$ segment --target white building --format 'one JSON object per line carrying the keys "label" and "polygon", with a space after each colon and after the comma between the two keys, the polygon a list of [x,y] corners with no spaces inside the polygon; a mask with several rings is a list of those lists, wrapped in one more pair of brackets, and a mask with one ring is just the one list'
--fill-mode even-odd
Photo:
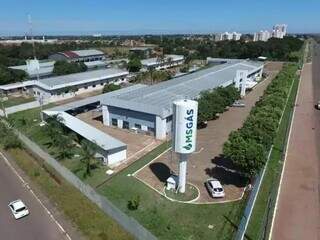
{"label": "white building", "polygon": [[183,55],[165,55],[163,59],[159,58],[150,58],[141,60],[142,68],[143,71],[147,71],[148,69],[153,68],[157,70],[161,70],[176,66],[181,65],[184,63],[184,59],[185,60]]}
{"label": "white building", "polygon": [[265,30],[266,31],[262,31],[254,33],[254,41],[268,41],[270,39],[271,35],[271,33],[269,31]]}
{"label": "white building", "polygon": [[273,38],[277,38],[282,39],[285,35],[286,37],[287,31],[287,25],[283,24],[278,24],[274,26],[272,31],[267,31],[267,30],[254,33],[254,37],[253,41],[268,41],[271,37]]}
{"label": "white building", "polygon": [[283,24],[277,24],[273,27],[272,36],[272,37],[276,38],[280,38],[282,39],[285,35],[286,37],[287,31],[287,25]]}
{"label": "white building", "polygon": [[112,68],[108,69],[104,69],[72,74],[61,76],[40,79],[38,80],[32,80],[10,84],[0,86],[0,91],[8,95],[18,93],[26,93],[34,96],[35,97],[41,97],[44,101],[49,102],[53,102],[73,97],[79,94],[96,90],[102,89],[104,85],[109,83],[120,84],[125,81],[129,72],[118,69]]}
{"label": "white building", "polygon": [[[34,59],[30,59],[32,60],[27,60],[25,65],[14,66],[10,66],[9,68],[18,70],[22,70],[26,72],[28,76],[28,79],[36,79],[37,77],[41,78],[46,77],[53,75],[53,72],[55,61],[41,61]],[[90,62],[84,62],[84,63],[87,67],[88,70],[93,69],[105,68],[107,64],[103,61],[92,61]]]}
{"label": "white building", "polygon": [[231,33],[227,32],[223,32],[225,33],[221,33],[215,34],[215,41],[219,41],[232,40],[236,41],[240,40],[240,39],[242,35],[241,33],[233,32]]}

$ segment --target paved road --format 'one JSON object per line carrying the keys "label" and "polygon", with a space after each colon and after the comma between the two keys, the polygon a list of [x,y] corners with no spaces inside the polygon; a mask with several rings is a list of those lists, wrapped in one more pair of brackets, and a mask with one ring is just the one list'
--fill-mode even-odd
{"label": "paved road", "polygon": [[[65,239],[58,227],[45,211],[44,209],[36,199],[22,184],[18,178],[5,162],[3,158],[0,155],[0,239],[7,240],[15,240],[19,239],[28,240],[58,240]],[[22,199],[28,207],[30,211],[30,215],[19,220],[14,219],[7,205],[11,200]]]}
{"label": "paved road", "polygon": [[306,64],[302,72],[302,76],[298,96],[290,137],[287,155],[280,192],[277,210],[276,212],[272,237],[273,240],[299,240],[303,239],[314,240],[320,239],[320,221],[319,182],[320,178],[319,171],[319,162],[320,156],[319,152],[320,130],[320,111],[315,109],[314,104],[320,99],[320,55],[318,54],[314,59],[313,64]]}

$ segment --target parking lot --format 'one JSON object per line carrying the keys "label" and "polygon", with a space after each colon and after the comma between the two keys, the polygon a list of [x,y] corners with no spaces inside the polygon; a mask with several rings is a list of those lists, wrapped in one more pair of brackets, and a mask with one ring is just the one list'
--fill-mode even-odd
{"label": "parking lot", "polygon": [[[200,192],[200,197],[196,202],[200,203],[237,200],[241,198],[246,187],[244,178],[230,168],[227,160],[223,158],[222,153],[223,144],[227,141],[229,134],[234,130],[239,129],[249,114],[251,109],[263,94],[263,92],[282,67],[282,63],[275,62],[266,64],[265,71],[268,75],[266,79],[257,85],[243,100],[246,106],[243,108],[231,108],[220,116],[217,120],[209,121],[206,128],[198,130],[197,137],[197,151],[191,155],[188,161],[188,168],[187,181],[197,187]],[[178,160],[174,153],[169,151],[153,161],[136,173],[135,177],[161,192],[163,191],[166,179],[173,173],[178,174]],[[224,188],[226,195],[224,199],[215,200],[210,197],[203,183],[210,178],[216,178],[221,182]]]}
{"label": "parking lot", "polygon": [[135,133],[129,130],[116,128],[114,127],[110,127],[103,125],[101,112],[93,110],[84,113],[78,114],[76,117],[102,131],[126,144],[127,144],[127,158],[125,162],[118,166],[113,169],[116,171],[118,171],[124,168],[140,158],[153,149],[162,143],[162,141],[158,140],[151,136],[140,134]]}

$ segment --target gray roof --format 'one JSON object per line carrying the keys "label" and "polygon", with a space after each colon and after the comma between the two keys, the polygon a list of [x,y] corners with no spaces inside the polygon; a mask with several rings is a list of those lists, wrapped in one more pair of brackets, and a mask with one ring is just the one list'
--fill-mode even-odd
{"label": "gray roof", "polygon": [[94,49],[90,49],[86,50],[80,50],[70,51],[73,52],[79,56],[82,57],[84,57],[96,55],[104,55],[104,53],[102,51]]}
{"label": "gray roof", "polygon": [[172,102],[177,99],[186,98],[193,99],[197,98],[202,91],[212,89],[221,86],[226,86],[232,84],[236,75],[236,70],[248,70],[249,75],[263,67],[263,63],[257,63],[253,64],[249,61],[242,61],[240,62],[230,62],[205,69],[167,81],[152,86],[148,86],[124,93],[120,93],[113,96],[106,96],[101,102],[106,105],[142,112],[158,115],[162,117],[166,117],[172,114]]}
{"label": "gray roof", "polygon": [[43,88],[50,90],[62,88],[70,86],[73,86],[85,83],[87,83],[95,81],[103,80],[116,77],[120,77],[128,75],[128,72],[120,69],[112,68],[108,68],[110,69],[104,69],[84,72],[60,76],[41,79],[40,79],[36,85]]}
{"label": "gray roof", "polygon": [[[141,60],[141,64],[144,66],[160,65],[159,58],[154,57],[156,58],[150,58]],[[169,62],[169,58],[171,58],[172,61],[180,61],[184,59],[184,56],[182,55],[165,55],[165,58],[163,60],[164,63],[168,63]]]}
{"label": "gray roof", "polygon": [[50,111],[66,111],[74,109],[91,104],[91,103],[100,102],[105,98],[107,97],[111,97],[116,95],[130,92],[146,86],[146,85],[141,84],[137,84],[130,87],[122,88],[118,90],[111,92],[106,93],[95,96],[89,97],[82,100],[80,100],[72,102],[62,105],[58,106],[48,109]]}
{"label": "gray roof", "polygon": [[126,144],[101,131],[86,123],[77,118],[72,116],[69,114],[62,111],[55,111],[45,110],[44,113],[48,115],[56,115],[60,116],[63,120],[64,125],[80,135],[90,141],[96,144],[104,150],[107,151],[119,149],[126,149]]}

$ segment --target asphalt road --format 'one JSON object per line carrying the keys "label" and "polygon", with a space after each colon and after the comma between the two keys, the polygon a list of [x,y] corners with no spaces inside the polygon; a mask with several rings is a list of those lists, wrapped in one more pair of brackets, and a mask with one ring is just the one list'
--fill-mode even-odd
{"label": "asphalt road", "polygon": [[318,49],[315,53],[312,64],[306,64],[303,69],[302,74],[296,107],[291,130],[286,160],[275,218],[272,236],[272,240],[299,240],[303,239],[314,240],[320,239],[320,193],[319,189],[320,175],[319,166],[320,168],[320,151],[319,147],[320,133],[320,111],[313,106],[320,100],[320,50]]}
{"label": "asphalt road", "polygon": [[[7,240],[15,240],[19,239],[28,240],[57,240],[66,239],[58,227],[58,225],[53,221],[45,210],[37,200],[22,183],[17,176],[5,162],[3,158],[0,155],[0,239]],[[21,199],[26,204],[31,214],[19,220],[15,220],[8,207],[8,203],[17,199]]]}

